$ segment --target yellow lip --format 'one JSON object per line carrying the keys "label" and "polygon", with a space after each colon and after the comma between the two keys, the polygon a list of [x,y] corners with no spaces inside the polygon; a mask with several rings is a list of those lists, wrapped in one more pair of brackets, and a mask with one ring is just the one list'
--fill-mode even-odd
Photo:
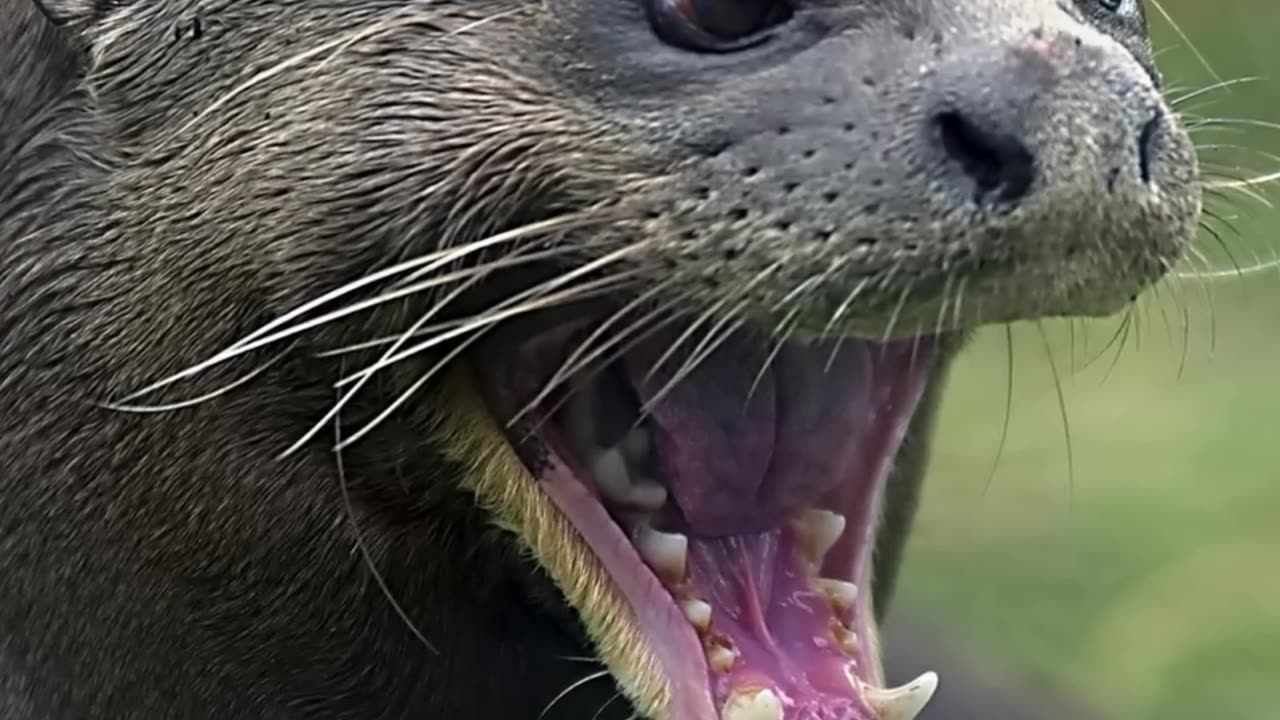
{"label": "yellow lip", "polygon": [[546,571],[581,618],[600,658],[604,661],[622,691],[644,718],[666,719],[671,701],[671,686],[644,635],[639,630],[632,610],[604,568],[569,521],[554,505],[516,454],[483,402],[471,368],[458,363],[439,389],[447,412],[436,419],[435,434],[445,455],[466,468],[461,483],[475,494],[480,505],[495,516],[497,525],[512,533],[532,557]]}

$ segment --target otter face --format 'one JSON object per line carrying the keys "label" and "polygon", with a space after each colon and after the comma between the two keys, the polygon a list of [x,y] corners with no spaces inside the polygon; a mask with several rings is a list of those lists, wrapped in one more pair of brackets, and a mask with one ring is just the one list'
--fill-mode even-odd
{"label": "otter face", "polygon": [[1200,201],[1192,146],[1158,90],[1140,4],[1048,0],[782,3],[765,0],[552,0],[526,56],[570,98],[646,169],[614,201],[628,219],[615,245],[660,297],[680,294],[693,319],[616,345],[602,371],[583,379],[564,369],[600,343],[599,322],[646,325],[639,312],[606,312],[531,335],[519,353],[479,364],[499,419],[516,419],[510,438],[533,437],[523,462],[590,549],[612,597],[574,597],[617,679],[642,711],[658,718],[746,720],[911,719],[928,700],[937,679],[928,674],[907,687],[884,690],[875,635],[873,554],[891,470],[922,393],[957,332],[986,322],[1114,312],[1173,266],[1195,227]]}
{"label": "otter face", "polygon": [[[87,7],[80,16],[91,58],[86,79],[119,172],[117,214],[172,234],[163,272],[205,278],[230,266],[244,271],[224,278],[241,307],[202,287],[227,319],[287,314],[337,287],[352,293],[364,277],[401,282],[388,292],[405,305],[354,322],[322,324],[324,341],[354,344],[391,336],[369,360],[366,377],[428,358],[414,379],[377,400],[431,416],[434,444],[464,470],[454,477],[534,557],[579,616],[599,657],[642,717],[667,720],[911,720],[931,695],[935,677],[893,690],[883,688],[873,609],[890,568],[872,567],[883,516],[901,514],[894,483],[918,482],[918,466],[901,456],[903,438],[927,423],[916,411],[965,331],[986,322],[1115,312],[1179,259],[1197,223],[1201,196],[1191,142],[1159,92],[1140,5],[1133,0],[575,0],[420,3],[386,0],[170,2]],[[57,15],[76,3],[47,3]]]}
{"label": "otter face", "polygon": [[[792,7],[772,0],[651,0],[647,10],[666,31],[652,31],[641,3],[552,2],[556,26],[535,34],[556,39],[541,51],[565,89],[665,169],[625,200],[645,220],[640,234],[653,240],[651,266],[692,278],[704,302],[715,302],[763,272],[764,277],[743,294],[742,314],[765,324],[802,303],[797,323],[801,333],[911,334],[1045,315],[1107,314],[1116,310],[1167,267],[1192,229],[1198,206],[1192,147],[1158,92],[1139,3],[1045,0],[877,3],[851,2]],[[713,32],[720,17],[739,12],[754,18],[750,34],[682,40],[684,34]]]}

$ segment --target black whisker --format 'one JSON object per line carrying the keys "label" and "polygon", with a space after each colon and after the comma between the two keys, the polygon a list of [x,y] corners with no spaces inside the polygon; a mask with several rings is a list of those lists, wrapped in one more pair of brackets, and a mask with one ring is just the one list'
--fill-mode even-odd
{"label": "black whisker", "polygon": [[357,549],[380,590],[400,619],[414,636],[418,640],[434,654],[438,654],[436,648],[427,640],[425,635],[417,626],[400,603],[396,599],[383,575],[379,570],[361,530],[351,497],[342,452],[341,418],[339,414],[334,414],[334,452],[337,481],[342,498],[345,514],[351,527]]}
{"label": "black whisker", "polygon": [[1013,331],[1011,323],[1004,324],[1006,347],[1006,389],[1004,415],[999,440],[996,451],[983,492],[984,497],[989,491],[992,486],[1005,450],[1010,429],[1013,404],[1014,380],[1014,367]]}

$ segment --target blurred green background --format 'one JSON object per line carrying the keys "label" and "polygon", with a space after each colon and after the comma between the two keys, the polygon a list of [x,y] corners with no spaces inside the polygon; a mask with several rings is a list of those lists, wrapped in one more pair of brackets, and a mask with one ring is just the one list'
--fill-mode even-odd
{"label": "blurred green background", "polygon": [[[1280,269],[1240,278],[1171,280],[1145,298],[1122,351],[1104,350],[1120,320],[1046,324],[1014,327],[1012,401],[1004,450],[992,475],[1006,415],[1008,345],[1003,327],[988,332],[960,360],[949,388],[924,505],[906,563],[900,601],[945,621],[957,644],[1041,682],[1055,683],[1083,696],[1112,717],[1123,720],[1280,720],[1280,447]],[[1153,31],[1172,97],[1220,79],[1261,78],[1198,97],[1180,109],[1197,116],[1280,122],[1280,3],[1275,0],[1163,0],[1163,8],[1187,35],[1182,38],[1150,1]],[[1211,195],[1208,205],[1221,219],[1208,221],[1241,266],[1273,259],[1280,251],[1280,211],[1234,190]],[[1280,170],[1280,126],[1207,126],[1195,132],[1207,169],[1242,176]],[[1199,246],[1218,270],[1232,268],[1232,259],[1204,232]],[[1068,473],[1068,449],[1054,371],[1060,376],[1074,472]],[[1280,185],[1259,193],[1280,204]]]}

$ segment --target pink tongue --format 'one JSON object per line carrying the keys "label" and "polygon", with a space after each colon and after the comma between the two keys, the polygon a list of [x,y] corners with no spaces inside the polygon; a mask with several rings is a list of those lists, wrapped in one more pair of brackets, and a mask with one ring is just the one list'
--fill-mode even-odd
{"label": "pink tongue", "polygon": [[775,530],[766,533],[724,538],[690,538],[688,586],[682,590],[711,604],[714,618],[705,644],[732,649],[738,657],[731,670],[712,673],[712,691],[719,706],[737,689],[772,688],[782,701],[788,720],[859,720],[875,716],[852,686],[858,662],[838,648],[835,632],[846,622],[853,626],[852,618],[838,619],[829,599],[811,586],[812,568],[799,550],[792,531]]}
{"label": "pink tongue", "polygon": [[660,391],[664,393],[651,411],[649,425],[656,438],[659,480],[668,488],[692,531],[700,535],[731,535],[764,531],[778,525],[778,521],[810,507],[848,476],[858,455],[857,437],[872,419],[868,410],[875,366],[864,343],[850,342],[832,360],[831,345],[786,347],[768,362],[757,340],[734,336],[672,387],[667,384],[683,361],[677,357],[645,379],[669,343],[652,342],[627,356],[626,371],[642,403],[650,404]]}

